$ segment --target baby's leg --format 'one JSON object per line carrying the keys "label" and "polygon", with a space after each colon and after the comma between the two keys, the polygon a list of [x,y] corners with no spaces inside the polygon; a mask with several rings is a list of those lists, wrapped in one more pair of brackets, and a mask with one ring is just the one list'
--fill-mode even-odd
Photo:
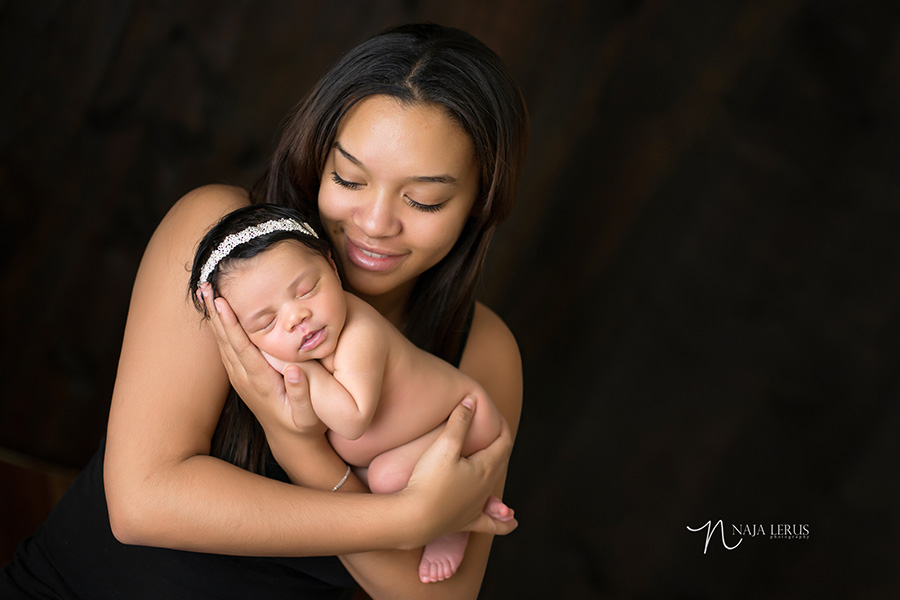
{"label": "baby's leg", "polygon": [[[448,578],[456,572],[463,558],[469,536],[468,532],[460,532],[443,536],[429,543],[425,546],[419,568],[420,580],[425,583],[437,582]],[[514,516],[514,511],[502,502],[499,498],[490,497],[485,505],[484,512],[493,518],[502,521],[510,521]]]}
{"label": "baby's leg", "polygon": [[[425,583],[437,582],[448,578],[455,573],[464,556],[469,535],[468,532],[459,532],[443,536],[429,543],[425,546],[419,568],[419,576],[421,581]],[[484,512],[493,518],[502,521],[508,521],[514,518],[514,511],[502,502],[499,498],[490,497],[485,505]]]}
{"label": "baby's leg", "polygon": [[[414,468],[422,454],[428,449],[446,426],[442,424],[431,431],[409,442],[386,451],[374,457],[369,465],[368,480],[369,489],[374,493],[392,493],[405,488]],[[500,434],[502,417],[490,400],[483,395],[478,402],[473,420],[463,444],[462,455],[468,456],[490,445]],[[495,499],[497,503],[505,507],[499,499]]]}
{"label": "baby's leg", "polygon": [[369,489],[374,493],[387,494],[399,491],[406,487],[413,470],[419,459],[424,452],[438,436],[443,427],[442,426],[412,441],[382,453],[375,457],[368,466],[368,481]]}
{"label": "baby's leg", "polygon": [[[373,459],[368,468],[368,486],[373,493],[391,493],[404,488],[420,456],[428,448],[443,429],[443,425],[408,443],[380,454]],[[464,556],[468,538],[468,531],[445,535],[425,545],[419,569],[420,580],[425,583],[441,581],[450,577],[456,572]],[[463,455],[465,456],[482,449],[495,440],[501,429],[500,414],[489,400],[480,398],[471,427],[463,446]],[[485,513],[498,520],[507,521],[513,518],[514,512],[498,498],[492,496],[485,505]]]}
{"label": "baby's leg", "polygon": [[419,579],[424,583],[432,583],[442,581],[452,576],[458,568],[464,556],[469,534],[468,532],[459,532],[440,537],[430,542],[425,546],[419,568]]}

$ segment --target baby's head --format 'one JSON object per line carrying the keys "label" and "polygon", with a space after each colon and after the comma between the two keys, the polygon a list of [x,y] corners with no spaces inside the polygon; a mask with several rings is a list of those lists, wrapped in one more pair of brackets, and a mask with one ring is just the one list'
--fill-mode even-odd
{"label": "baby's head", "polygon": [[279,364],[323,358],[333,352],[346,318],[346,301],[328,243],[294,210],[269,204],[255,204],[237,210],[223,217],[202,239],[195,255],[190,281],[191,296],[197,309],[206,316],[206,307],[196,292],[202,283],[209,282],[214,295],[225,297],[251,341],[280,369]]}

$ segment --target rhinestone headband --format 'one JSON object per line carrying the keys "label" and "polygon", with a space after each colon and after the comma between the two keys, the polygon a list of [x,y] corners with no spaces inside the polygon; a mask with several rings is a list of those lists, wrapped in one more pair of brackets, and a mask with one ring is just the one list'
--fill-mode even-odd
{"label": "rhinestone headband", "polygon": [[264,235],[278,231],[298,231],[318,239],[318,234],[306,223],[300,223],[290,218],[284,218],[264,222],[260,224],[248,227],[236,233],[228,235],[210,255],[202,269],[198,284],[206,283],[209,276],[221,260],[227,257],[237,246]]}

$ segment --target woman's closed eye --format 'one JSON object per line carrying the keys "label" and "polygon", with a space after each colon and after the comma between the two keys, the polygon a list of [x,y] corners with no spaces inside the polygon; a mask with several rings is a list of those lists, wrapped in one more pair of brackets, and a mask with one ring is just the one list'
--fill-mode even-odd
{"label": "woman's closed eye", "polygon": [[418,202],[408,196],[404,196],[407,204],[416,210],[427,213],[435,213],[442,209],[446,203],[446,201],[435,204],[426,204]]}
{"label": "woman's closed eye", "polygon": [[335,184],[350,189],[360,189],[364,185],[359,183],[348,181],[342,178],[338,175],[336,171],[332,171],[331,177]]}
{"label": "woman's closed eye", "polygon": [[[446,203],[446,201],[433,204],[428,204],[419,202],[406,195],[404,199],[410,207],[418,211],[428,213],[435,213],[442,209]],[[332,171],[331,177],[335,184],[348,189],[357,190],[363,188],[364,184],[348,181],[341,177],[336,171]]]}

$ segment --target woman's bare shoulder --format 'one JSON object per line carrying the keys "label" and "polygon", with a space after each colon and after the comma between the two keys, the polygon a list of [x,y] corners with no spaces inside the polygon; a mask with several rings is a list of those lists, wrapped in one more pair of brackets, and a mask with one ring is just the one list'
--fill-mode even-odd
{"label": "woman's bare shoulder", "polygon": [[217,184],[213,184],[197,188],[187,193],[174,204],[160,224],[160,229],[192,229],[198,227],[207,228],[213,223],[226,214],[249,203],[249,197],[247,191],[239,187]]}
{"label": "woman's bare shoulder", "polygon": [[157,457],[156,466],[165,461],[208,452],[209,442],[228,389],[228,379],[214,338],[209,328],[201,326],[202,318],[188,299],[188,281],[195,248],[205,231],[224,214],[248,202],[243,190],[226,186],[205,186],[189,193],[175,203],[155,231],[144,253],[133,287],[109,418],[107,456],[116,456],[106,464],[128,480],[128,470],[151,457]]}
{"label": "woman's bare shoulder", "polygon": [[487,356],[498,353],[504,358],[509,360],[520,361],[518,345],[512,332],[503,320],[493,311],[481,302],[477,301],[467,345],[467,351],[471,348],[479,353],[483,353]]}
{"label": "woman's bare shoulder", "polygon": [[522,378],[522,362],[517,342],[511,330],[499,316],[485,305],[479,302],[476,306],[466,347],[460,365],[460,370],[477,380],[487,391],[506,419],[514,435],[516,430],[521,407],[523,383]]}

